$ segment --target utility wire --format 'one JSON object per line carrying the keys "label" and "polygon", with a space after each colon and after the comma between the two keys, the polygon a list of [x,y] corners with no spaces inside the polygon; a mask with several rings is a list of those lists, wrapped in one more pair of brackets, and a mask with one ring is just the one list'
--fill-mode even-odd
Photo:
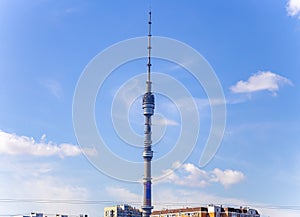
{"label": "utility wire", "polygon": [[[0,203],[22,203],[45,204],[59,204],[82,205],[107,205],[128,204],[137,206],[141,206],[141,202],[133,201],[124,201],[102,200],[81,200],[59,199],[28,199],[4,198],[0,198]],[[257,209],[262,209],[283,210],[300,211],[300,205],[283,205],[261,204],[247,204],[242,207],[249,207]],[[202,204],[195,202],[179,202],[161,201],[157,201],[153,203],[154,206],[167,207],[165,208],[173,207],[169,209],[171,209],[175,207],[180,208],[186,208],[188,203],[189,207],[201,206],[205,206],[208,204]],[[0,212],[0,217],[4,216],[8,217],[21,216],[25,216],[29,213],[23,214],[1,214]],[[239,207],[242,205],[230,204],[222,204],[223,206],[232,207]],[[57,214],[45,214],[44,212],[44,216],[54,216]],[[67,215],[77,217],[80,215]]]}
{"label": "utility wire", "polygon": [[[97,204],[101,205],[114,204],[124,204],[141,205],[141,202],[133,201],[129,201],[123,202],[125,201],[103,200],[90,200],[68,199],[27,199],[21,198],[23,199],[11,198],[0,198],[0,203],[29,203],[50,204],[91,204],[89,205]],[[300,212],[300,205],[282,205],[262,204],[249,204],[244,206],[248,207],[272,209],[278,209],[299,210]],[[202,204],[195,202],[178,202],[160,201],[156,201],[153,205],[160,206],[169,206],[186,207],[187,205],[192,206],[205,206],[208,204]],[[230,204],[222,204],[223,206],[234,207],[239,207],[242,205]]]}
{"label": "utility wire", "polygon": [[57,200],[49,199],[16,199],[7,198],[3,199],[0,199],[0,203],[37,203],[56,204],[105,204],[118,203],[118,201],[99,200],[72,200],[68,199],[64,200],[55,199]]}

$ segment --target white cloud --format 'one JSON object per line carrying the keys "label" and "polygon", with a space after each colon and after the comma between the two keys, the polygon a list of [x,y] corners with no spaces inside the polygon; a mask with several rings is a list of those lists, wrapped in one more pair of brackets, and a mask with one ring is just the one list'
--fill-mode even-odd
{"label": "white cloud", "polygon": [[[73,204],[67,202],[73,200],[85,200],[88,198],[89,194],[87,189],[83,187],[64,183],[66,180],[62,178],[60,180],[56,177],[49,176],[39,177],[34,177],[24,176],[21,180],[17,181],[17,179],[11,179],[1,187],[7,187],[7,190],[2,190],[1,195],[7,198],[21,198],[21,202],[17,202],[18,200],[13,200],[14,202],[0,208],[1,213],[13,212],[17,213],[19,212],[23,213],[25,212],[29,213],[33,211],[49,213],[66,213],[71,214],[76,213],[78,214],[84,212],[85,206],[84,204]],[[23,199],[30,201],[26,203],[22,202],[22,198]],[[37,203],[33,201],[47,201],[45,202],[39,202]],[[67,203],[63,203],[58,201],[66,201]],[[11,192],[13,188],[14,193]]]}
{"label": "white cloud", "polygon": [[47,90],[48,88],[48,91],[58,99],[62,99],[63,95],[63,92],[61,84],[58,81],[49,79],[47,80],[41,81],[41,83]]}
{"label": "white cloud", "polygon": [[112,199],[117,201],[120,202],[133,202],[133,203],[141,200],[141,195],[137,194],[134,193],[125,188],[121,187],[106,187],[105,190],[106,194],[112,198]]}
{"label": "white cloud", "polygon": [[52,156],[57,155],[61,157],[72,156],[76,156],[82,153],[79,147],[71,144],[64,143],[60,144],[56,144],[52,142],[45,142],[45,136],[43,135],[40,142],[35,141],[34,139],[26,136],[19,136],[15,134],[5,133],[7,132],[0,131],[0,154],[17,155],[23,155],[46,156]]}
{"label": "white cloud", "polygon": [[217,168],[215,168],[212,173],[215,178],[213,179],[217,182],[220,182],[223,186],[227,187],[234,184],[238,183],[244,180],[245,179],[245,175],[242,172],[234,170],[230,170],[228,169],[223,171]]}
{"label": "white cloud", "polygon": [[62,181],[59,181],[57,177],[47,176],[43,177],[39,177],[39,178],[25,180],[23,186],[29,192],[24,191],[24,195],[22,196],[26,195],[31,198],[48,199],[50,198],[63,200],[70,199],[82,199],[87,197],[87,191],[85,188],[78,186],[74,186],[67,184]]}
{"label": "white cloud", "polygon": [[170,176],[168,176],[166,180],[167,182],[171,182],[177,185],[195,187],[205,187],[208,183],[209,178],[209,174],[205,171],[198,168],[195,165],[191,164],[183,164],[182,167],[175,172],[171,173]]}
{"label": "white cloud", "polygon": [[179,126],[179,123],[176,121],[170,119],[164,118],[166,117],[158,116],[160,117],[153,120],[153,125],[157,125],[168,126]]}
{"label": "white cloud", "polygon": [[193,164],[187,163],[188,164],[183,164],[181,168],[176,171],[171,173],[164,181],[176,184],[176,185],[192,187],[204,187],[212,183],[218,183],[222,184],[226,188],[234,184],[236,184],[244,180],[246,176],[242,172],[228,169],[224,171],[216,168],[212,171],[206,171],[199,168]]}
{"label": "white cloud", "polygon": [[78,8],[70,7],[69,9],[68,7],[65,11],[65,13],[70,14],[79,12],[79,9]]}
{"label": "white cloud", "polygon": [[[237,206],[237,207],[253,204],[248,201],[247,202],[241,199],[235,198],[224,197],[206,193],[197,189],[188,190],[184,190],[179,188],[175,188],[163,186],[163,187],[159,186],[155,186],[154,194],[153,197],[155,198],[154,201],[155,209],[170,208],[176,208],[186,206],[190,207],[201,206],[205,206],[208,204],[219,204]],[[256,206],[251,206],[254,208]]]}
{"label": "white cloud", "polygon": [[290,0],[287,2],[286,9],[289,16],[298,16],[299,20],[300,18],[300,0]]}
{"label": "white cloud", "polygon": [[292,85],[292,82],[288,79],[284,77],[274,73],[270,71],[259,71],[259,72],[249,77],[247,81],[238,81],[235,85],[230,87],[231,91],[234,93],[249,93],[266,90],[271,92],[276,95],[276,93],[279,89],[280,86],[287,85]]}
{"label": "white cloud", "polygon": [[[2,156],[0,162],[0,194],[2,199],[4,198],[11,199],[12,203],[5,203],[5,206],[0,206],[0,213],[30,213],[31,211],[49,213],[66,213],[70,214],[74,213],[78,214],[84,212],[86,208],[84,204],[80,205],[81,204],[62,203],[58,201],[87,200],[90,196],[87,188],[83,186],[78,185],[77,178],[75,179],[65,173],[57,175],[56,171],[61,169],[59,162],[53,161],[46,163],[40,159],[31,158],[24,161],[19,158],[13,158],[10,156]],[[36,201],[50,201],[48,202],[34,202]],[[26,203],[21,200],[23,200],[29,201]]]}

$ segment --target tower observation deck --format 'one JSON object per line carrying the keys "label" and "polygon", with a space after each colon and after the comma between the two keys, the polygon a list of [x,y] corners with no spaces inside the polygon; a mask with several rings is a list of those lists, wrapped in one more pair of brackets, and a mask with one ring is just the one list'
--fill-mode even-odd
{"label": "tower observation deck", "polygon": [[146,92],[143,97],[143,107],[145,120],[144,143],[143,160],[144,158],[144,179],[143,177],[144,192],[142,210],[142,217],[150,217],[152,208],[152,198],[151,200],[152,195],[151,190],[152,186],[151,175],[151,163],[153,156],[152,146],[151,133],[151,117],[154,113],[155,102],[154,96],[151,91],[151,84],[152,84],[150,75],[151,69],[151,23],[152,25],[151,18],[151,10],[149,13],[149,20],[148,24],[149,28],[148,35],[148,48],[147,46],[148,52],[147,75],[146,88]]}

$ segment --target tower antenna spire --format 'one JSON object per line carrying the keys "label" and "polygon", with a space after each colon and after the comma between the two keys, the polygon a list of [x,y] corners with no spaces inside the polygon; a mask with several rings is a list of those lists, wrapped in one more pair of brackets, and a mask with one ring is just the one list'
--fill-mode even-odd
{"label": "tower antenna spire", "polygon": [[148,62],[147,67],[148,65],[147,81],[150,82],[150,81],[151,77],[150,79],[151,65],[151,48],[152,50],[151,43],[151,23],[152,25],[151,16],[151,9],[149,12],[148,32],[148,49],[147,47],[148,51]]}
{"label": "tower antenna spire", "polygon": [[148,25],[149,23],[148,42],[148,58],[147,69],[148,67],[146,86],[146,92],[143,97],[143,107],[145,119],[144,143],[143,160],[144,158],[144,176],[143,180],[144,192],[142,209],[142,213],[143,217],[150,217],[152,208],[153,210],[152,201],[152,192],[151,188],[152,184],[151,177],[151,163],[153,156],[152,146],[151,133],[152,135],[151,128],[151,117],[154,113],[154,106],[155,108],[154,100],[154,96],[151,91],[151,80],[150,76],[151,70],[151,27],[152,22],[151,19],[151,11],[149,11],[149,20]]}

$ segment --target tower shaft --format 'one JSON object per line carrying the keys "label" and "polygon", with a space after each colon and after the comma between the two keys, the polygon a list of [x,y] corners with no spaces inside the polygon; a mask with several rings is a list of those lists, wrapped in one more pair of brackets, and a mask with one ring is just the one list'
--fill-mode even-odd
{"label": "tower shaft", "polygon": [[151,91],[151,80],[150,76],[151,68],[151,18],[151,12],[149,12],[149,23],[148,46],[148,60],[147,69],[148,67],[146,86],[146,92],[143,97],[143,107],[145,119],[144,143],[143,160],[144,158],[144,176],[143,180],[144,190],[143,204],[142,207],[143,213],[143,217],[150,217],[152,208],[152,194],[151,190],[152,186],[151,175],[151,163],[153,156],[152,146],[151,133],[151,117],[154,113],[154,96]]}

